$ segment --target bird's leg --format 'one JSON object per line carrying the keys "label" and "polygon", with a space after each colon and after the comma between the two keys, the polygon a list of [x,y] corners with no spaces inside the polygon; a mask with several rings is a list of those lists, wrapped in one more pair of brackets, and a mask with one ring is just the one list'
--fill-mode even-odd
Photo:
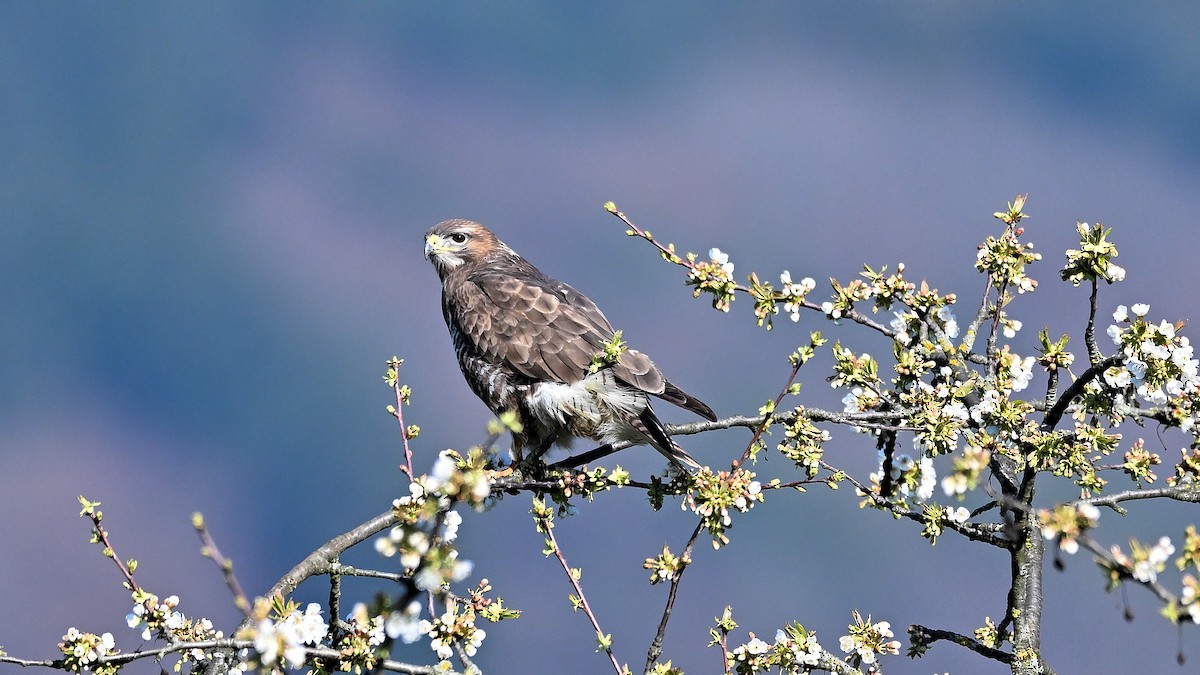
{"label": "bird's leg", "polygon": [[536,462],[540,461],[542,456],[546,454],[554,444],[554,443],[558,435],[550,435],[550,436],[542,440],[535,451],[531,454],[530,459],[531,462]]}

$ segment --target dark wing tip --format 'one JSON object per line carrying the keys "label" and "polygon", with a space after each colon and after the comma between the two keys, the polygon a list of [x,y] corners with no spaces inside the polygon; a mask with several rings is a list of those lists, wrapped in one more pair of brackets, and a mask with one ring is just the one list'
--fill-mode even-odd
{"label": "dark wing tip", "polygon": [[698,399],[688,394],[667,380],[664,391],[658,397],[673,404],[693,412],[710,421],[715,422],[718,418],[714,411],[706,404]]}

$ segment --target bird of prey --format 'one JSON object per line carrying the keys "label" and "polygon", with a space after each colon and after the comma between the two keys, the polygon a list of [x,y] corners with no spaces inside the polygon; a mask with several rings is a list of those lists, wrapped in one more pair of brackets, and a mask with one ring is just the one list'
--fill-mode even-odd
{"label": "bird of prey", "polygon": [[609,445],[624,441],[637,445],[650,444],[677,466],[695,468],[700,465],[671,439],[650,405],[651,394],[715,422],[717,418],[710,407],[668,381],[647,356],[629,348],[604,360],[605,346],[614,344],[614,329],[599,308],[579,291],[540,272],[478,222],[454,219],[436,224],[425,235],[424,254],[433,264],[442,282],[442,308],[462,372],[469,386],[494,414],[514,412],[522,430],[513,433],[513,458],[519,462],[525,448],[537,459],[553,445],[568,447],[575,436]]}

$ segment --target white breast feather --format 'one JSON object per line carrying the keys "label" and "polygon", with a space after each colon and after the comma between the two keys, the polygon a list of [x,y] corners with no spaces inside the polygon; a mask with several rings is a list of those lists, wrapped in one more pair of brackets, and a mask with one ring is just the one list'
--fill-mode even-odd
{"label": "white breast feather", "polygon": [[572,384],[545,382],[537,385],[529,392],[527,400],[531,411],[542,423],[551,426],[571,428],[581,424],[595,429],[596,437],[604,442],[628,441],[645,442],[644,436],[623,419],[638,416],[649,405],[645,393],[631,387],[618,385],[610,371],[605,370]]}

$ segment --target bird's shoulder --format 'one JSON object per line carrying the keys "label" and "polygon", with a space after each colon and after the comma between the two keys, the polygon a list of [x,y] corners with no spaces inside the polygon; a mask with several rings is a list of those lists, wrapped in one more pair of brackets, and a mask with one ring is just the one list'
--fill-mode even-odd
{"label": "bird's shoulder", "polygon": [[447,300],[474,311],[487,311],[538,326],[554,326],[573,334],[594,333],[607,341],[614,329],[596,304],[584,294],[568,284],[545,274],[521,258],[515,258],[504,262],[477,266],[462,270],[457,280],[448,279],[446,290]]}

